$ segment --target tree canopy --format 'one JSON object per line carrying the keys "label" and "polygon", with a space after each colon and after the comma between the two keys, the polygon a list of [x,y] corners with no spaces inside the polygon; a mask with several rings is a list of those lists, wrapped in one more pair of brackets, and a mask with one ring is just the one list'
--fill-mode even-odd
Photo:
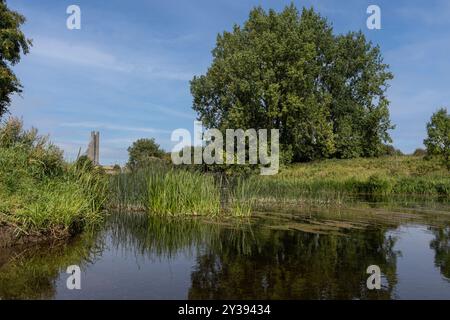
{"label": "tree canopy", "polygon": [[156,158],[164,158],[165,153],[155,141],[154,138],[142,138],[144,139],[139,139],[134,142],[128,149],[129,156],[129,160],[127,166],[133,169],[134,168],[140,167],[146,164],[150,161]]}
{"label": "tree canopy", "polygon": [[447,112],[447,108],[442,108],[433,114],[429,123],[427,123],[427,129],[428,137],[423,141],[427,149],[427,153],[430,155],[434,155],[443,156],[446,161],[448,166],[450,167],[450,116]]}
{"label": "tree canopy", "polygon": [[29,52],[29,48],[32,44],[31,40],[27,39],[20,28],[25,21],[25,17],[18,13],[9,9],[6,4],[5,0],[0,0],[0,118],[6,113],[11,102],[11,98],[12,94],[22,92],[22,87],[16,75],[12,72],[11,67],[19,62],[21,58],[21,53],[26,54]]}
{"label": "tree canopy", "polygon": [[362,32],[350,32],[344,35],[334,35],[331,24],[312,9],[303,9],[301,13],[292,4],[279,13],[273,10],[265,11],[261,8],[254,8],[243,26],[235,25],[232,30],[218,35],[216,45],[212,52],[213,60],[205,75],[195,76],[191,82],[191,92],[193,96],[193,107],[206,127],[224,130],[228,128],[279,129],[282,154],[290,154],[295,162],[331,157],[348,158],[360,156],[377,156],[384,152],[384,143],[391,142],[388,130],[393,128],[389,118],[388,101],[385,95],[389,80],[393,78],[382,58],[379,47],[367,41]]}

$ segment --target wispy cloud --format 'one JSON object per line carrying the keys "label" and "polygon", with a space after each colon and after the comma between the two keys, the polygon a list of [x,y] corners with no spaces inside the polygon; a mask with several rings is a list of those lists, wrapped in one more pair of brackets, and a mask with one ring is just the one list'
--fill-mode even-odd
{"label": "wispy cloud", "polygon": [[162,129],[147,127],[139,127],[119,125],[108,123],[96,122],[84,121],[82,122],[71,122],[61,123],[60,126],[65,127],[91,128],[94,129],[104,129],[122,131],[140,132],[149,133],[169,133],[172,131]]}
{"label": "wispy cloud", "polygon": [[172,80],[183,81],[187,81],[192,80],[195,74],[194,72],[185,72],[174,70],[165,70],[157,68],[149,67],[147,70],[146,75],[153,77],[151,78],[161,79]]}
{"label": "wispy cloud", "polygon": [[194,114],[189,114],[189,113],[176,110],[173,109],[169,107],[166,107],[158,105],[153,105],[152,103],[151,107],[160,111],[165,114],[177,117],[183,118],[190,119],[194,120],[195,116]]}
{"label": "wispy cloud", "polygon": [[181,43],[192,42],[197,41],[200,39],[198,34],[191,33],[189,34],[184,34],[178,35],[171,37],[166,36],[168,35],[152,35],[149,40],[154,43],[156,43],[164,45],[170,44],[171,45],[177,45]]}
{"label": "wispy cloud", "polygon": [[164,62],[162,58],[157,57],[152,59],[148,58],[126,62],[125,52],[120,54],[105,51],[93,44],[79,43],[73,43],[62,40],[43,37],[38,37],[34,39],[34,45],[32,54],[42,58],[49,59],[52,63],[61,62],[71,65],[90,67],[117,72],[134,73],[145,78],[154,79],[184,81],[191,80],[196,73],[184,70],[174,62]]}
{"label": "wispy cloud", "polygon": [[439,68],[443,65],[448,66],[450,65],[448,57],[448,53],[450,49],[450,38],[442,39],[444,38],[419,39],[414,42],[408,43],[390,50],[385,55],[386,61],[394,66],[398,66],[415,64],[414,67],[420,66],[419,63],[426,64],[434,66],[438,66],[437,61],[439,61]]}
{"label": "wispy cloud", "polygon": [[411,4],[405,5],[400,7],[396,10],[400,16],[406,19],[415,21],[416,23],[420,22],[425,23],[429,25],[433,25],[448,24],[450,20],[450,2],[447,0],[436,1],[434,4],[431,1],[426,4],[427,8],[426,10],[422,7],[415,7]]}
{"label": "wispy cloud", "polygon": [[71,43],[51,38],[40,37],[34,40],[34,45],[32,53],[42,57],[67,63],[92,67],[96,67],[106,69],[117,71],[132,71],[132,66],[121,63],[115,56],[99,49],[92,45],[78,44]]}

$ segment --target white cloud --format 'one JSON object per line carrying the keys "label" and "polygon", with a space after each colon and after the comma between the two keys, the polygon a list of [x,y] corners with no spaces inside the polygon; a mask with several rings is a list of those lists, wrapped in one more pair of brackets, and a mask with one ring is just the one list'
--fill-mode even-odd
{"label": "white cloud", "polygon": [[65,127],[75,127],[84,128],[101,129],[105,129],[123,131],[139,132],[152,133],[171,133],[171,131],[169,130],[160,129],[148,127],[140,127],[126,126],[107,123],[83,121],[84,122],[71,122],[61,123],[60,126]]}
{"label": "white cloud", "polygon": [[192,119],[193,120],[195,119],[195,115],[193,114],[188,114],[190,113],[175,110],[168,107],[161,106],[152,104],[151,107],[157,109],[162,112],[168,115],[174,116],[182,118]]}
{"label": "white cloud", "polygon": [[191,80],[196,73],[182,70],[182,67],[171,61],[165,61],[165,57],[155,57],[151,58],[147,57],[128,62],[123,52],[121,55],[111,53],[99,48],[95,45],[80,43],[74,43],[66,41],[44,37],[36,37],[33,41],[34,44],[32,54],[42,58],[49,59],[53,63],[58,62],[72,65],[99,68],[116,72],[123,72],[130,73],[135,72],[136,75],[151,79],[186,81]]}
{"label": "white cloud", "polygon": [[151,76],[153,78],[170,80],[187,81],[192,80],[193,76],[194,77],[195,73],[191,72],[185,72],[173,70],[160,70],[152,68],[148,68],[147,74]]}
{"label": "white cloud", "polygon": [[439,61],[439,67],[449,67],[448,52],[450,49],[450,39],[447,35],[446,39],[438,37],[433,39],[417,39],[417,41],[409,43],[405,45],[394,48],[396,49],[388,50],[385,55],[385,61],[395,67],[398,66],[410,66],[416,67],[425,64],[433,66],[437,66],[437,61]]}
{"label": "white cloud", "polygon": [[78,44],[42,37],[35,39],[32,53],[45,58],[58,60],[66,63],[94,67],[103,68],[116,71],[131,71],[131,66],[123,64],[113,55],[103,51],[91,45]]}

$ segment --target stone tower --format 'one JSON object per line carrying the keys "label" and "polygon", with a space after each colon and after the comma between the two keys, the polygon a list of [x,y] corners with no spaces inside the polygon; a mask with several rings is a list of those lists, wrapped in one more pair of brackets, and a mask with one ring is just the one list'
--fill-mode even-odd
{"label": "stone tower", "polygon": [[92,131],[91,134],[91,139],[88,148],[87,153],[87,157],[92,161],[94,165],[99,165],[99,132],[97,131]]}

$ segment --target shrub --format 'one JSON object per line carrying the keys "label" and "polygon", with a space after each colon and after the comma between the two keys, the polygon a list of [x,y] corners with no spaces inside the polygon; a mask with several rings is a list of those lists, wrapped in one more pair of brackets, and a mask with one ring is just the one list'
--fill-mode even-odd
{"label": "shrub", "polygon": [[38,177],[51,176],[56,176],[61,174],[64,166],[63,155],[62,151],[56,146],[48,141],[48,136],[39,136],[37,129],[33,128],[29,130],[24,130],[22,120],[12,117],[0,128],[0,148],[14,148],[23,150],[23,155],[27,154],[27,166],[29,166],[34,175]]}
{"label": "shrub", "polygon": [[365,181],[359,182],[358,188],[358,192],[360,193],[369,194],[389,194],[392,192],[393,186],[392,181],[386,177],[382,176],[378,174],[373,174]]}
{"label": "shrub", "polygon": [[422,157],[426,156],[427,154],[426,150],[425,150],[421,148],[417,148],[413,153],[413,156],[417,156]]}

